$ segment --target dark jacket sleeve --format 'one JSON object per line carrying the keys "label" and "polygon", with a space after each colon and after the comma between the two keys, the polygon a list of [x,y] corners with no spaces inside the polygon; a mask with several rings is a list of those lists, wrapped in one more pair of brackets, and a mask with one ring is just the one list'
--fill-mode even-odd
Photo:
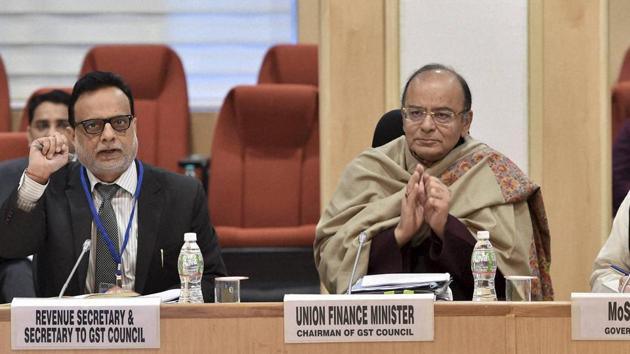
{"label": "dark jacket sleeve", "polygon": [[43,206],[45,197],[40,198],[34,209],[28,212],[23,211],[17,207],[17,190],[15,190],[8,199],[3,202],[0,208],[0,257],[7,258],[21,258],[26,257],[37,252],[38,245],[42,244],[45,236],[45,222],[46,216]]}
{"label": "dark jacket sleeve", "polygon": [[397,273],[409,272],[408,262],[410,257],[410,248],[406,245],[400,249],[395,239],[394,234],[395,227],[393,227],[382,231],[373,237],[371,243],[368,267],[368,274],[374,274]]}
{"label": "dark jacket sleeve", "polygon": [[473,289],[473,279],[470,264],[472,253],[476,240],[462,222],[455,217],[449,214],[445,228],[444,237],[440,238],[436,235],[432,233],[430,237],[430,245],[429,254],[431,259],[458,281],[463,289]]}

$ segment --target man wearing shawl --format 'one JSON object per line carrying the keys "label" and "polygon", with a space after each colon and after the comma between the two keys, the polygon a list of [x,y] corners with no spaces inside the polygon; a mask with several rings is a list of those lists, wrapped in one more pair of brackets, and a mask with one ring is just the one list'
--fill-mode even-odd
{"label": "man wearing shawl", "polygon": [[532,298],[538,300],[552,300],[553,292],[549,275],[550,253],[549,232],[540,190],[517,166],[506,157],[468,135],[473,116],[471,109],[471,93],[465,80],[453,70],[440,64],[430,64],[416,71],[407,82],[402,97],[403,126],[405,135],[383,146],[366,150],[347,166],[335,193],[318,224],[314,248],[316,265],[322,282],[330,293],[346,292],[359,244],[358,235],[365,231],[368,237],[361,253],[354,281],[367,274],[414,272],[449,272],[453,278],[452,288],[455,300],[468,300],[472,298],[473,284],[470,261],[477,230],[488,230],[497,255],[498,269],[496,283],[498,297],[504,295],[504,275],[532,275],[537,277],[532,284]]}

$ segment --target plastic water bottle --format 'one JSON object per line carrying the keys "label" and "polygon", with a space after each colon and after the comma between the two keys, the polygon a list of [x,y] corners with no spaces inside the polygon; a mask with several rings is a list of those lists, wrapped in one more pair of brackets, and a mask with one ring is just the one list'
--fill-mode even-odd
{"label": "plastic water bottle", "polygon": [[178,260],[178,269],[181,285],[181,290],[179,299],[179,303],[203,303],[203,298],[201,288],[201,281],[204,267],[203,256],[196,242],[196,233],[184,233],[184,240],[185,242],[180,252]]}
{"label": "plastic water bottle", "polygon": [[196,178],[196,174],[195,167],[193,164],[186,164],[184,168],[184,175],[191,177]]}
{"label": "plastic water bottle", "polygon": [[471,260],[471,268],[474,280],[474,289],[472,301],[497,301],[495,286],[495,276],[497,267],[496,260],[496,255],[492,245],[489,240],[489,231],[477,231],[477,242],[473,250]]}

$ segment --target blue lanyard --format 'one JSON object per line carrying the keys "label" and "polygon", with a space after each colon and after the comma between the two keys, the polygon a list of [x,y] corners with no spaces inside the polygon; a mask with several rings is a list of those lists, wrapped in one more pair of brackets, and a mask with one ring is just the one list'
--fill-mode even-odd
{"label": "blue lanyard", "polygon": [[117,265],[117,275],[121,275],[120,265],[122,260],[121,259],[128,242],[130,231],[134,216],[137,201],[140,194],[143,178],[143,164],[138,160],[134,160],[137,161],[138,171],[138,177],[136,189],[133,198],[133,205],[131,213],[124,237],[123,244],[120,253],[117,251],[117,247],[115,247],[103,225],[95,207],[92,195],[89,190],[86,178],[87,173],[85,167],[81,164],[80,176],[82,185],[93,219],[103,238],[114,261]]}

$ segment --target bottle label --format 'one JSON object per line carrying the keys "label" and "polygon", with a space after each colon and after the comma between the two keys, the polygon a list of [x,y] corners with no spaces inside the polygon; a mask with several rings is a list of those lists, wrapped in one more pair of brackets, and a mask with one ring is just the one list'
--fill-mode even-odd
{"label": "bottle label", "polygon": [[492,251],[473,251],[472,258],[472,271],[477,274],[490,273],[488,274],[495,273],[497,267],[496,264],[496,254]]}

